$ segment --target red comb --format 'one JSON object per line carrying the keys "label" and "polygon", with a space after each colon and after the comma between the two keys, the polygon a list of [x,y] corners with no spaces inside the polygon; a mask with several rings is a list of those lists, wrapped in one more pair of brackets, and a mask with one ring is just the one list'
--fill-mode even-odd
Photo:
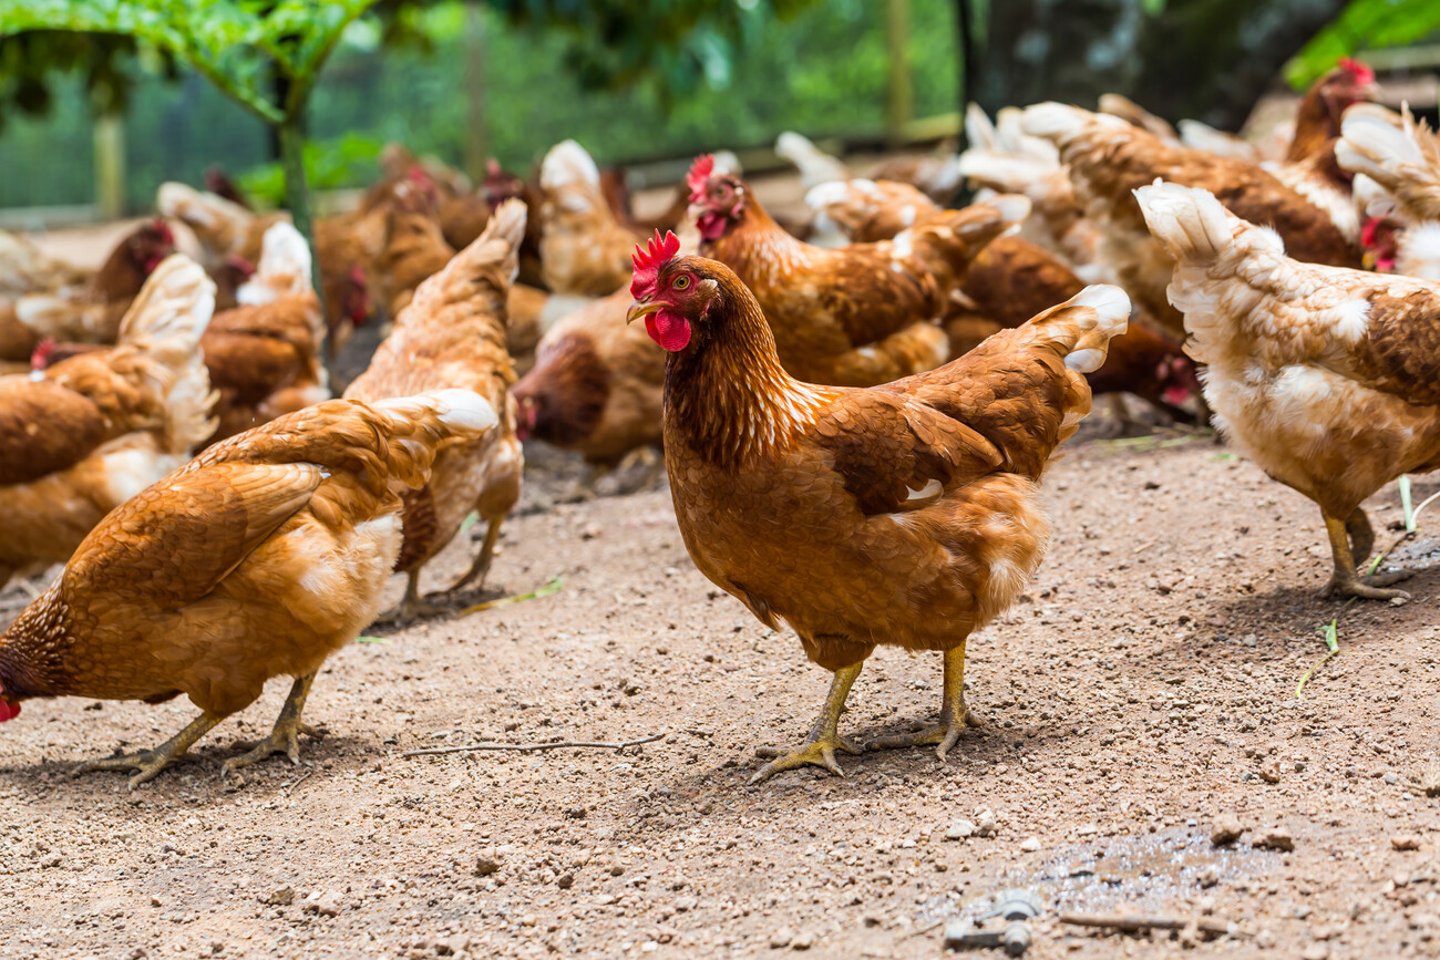
{"label": "red comb", "polygon": [[659,269],[677,254],[680,248],[679,238],[670,230],[662,237],[658,228],[644,249],[637,243],[632,259],[634,271],[631,287],[632,297],[638,300],[651,296],[655,292]]}
{"label": "red comb", "polygon": [[693,204],[703,201],[706,185],[714,170],[714,157],[709,154],[703,154],[695,160],[686,177],[686,184],[690,191],[690,199]]}
{"label": "red comb", "polygon": [[31,355],[30,362],[32,370],[43,370],[48,367],[50,359],[57,347],[56,339],[47,336],[37,345]]}
{"label": "red comb", "polygon": [[152,222],[153,228],[159,236],[162,242],[173,246],[175,242],[173,233],[168,223],[163,218],[157,217]]}
{"label": "red comb", "polygon": [[1376,79],[1375,71],[1367,64],[1347,57],[1339,60],[1338,66],[1353,76],[1356,81],[1363,84],[1373,83]]}

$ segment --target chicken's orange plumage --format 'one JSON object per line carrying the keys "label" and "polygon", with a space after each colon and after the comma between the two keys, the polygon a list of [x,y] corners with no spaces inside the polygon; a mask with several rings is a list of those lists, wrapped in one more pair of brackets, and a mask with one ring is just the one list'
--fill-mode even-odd
{"label": "chicken's orange plumage", "polygon": [[[943,726],[907,741],[953,745],[965,721],[961,676],[966,638],[1012,603],[1043,555],[1048,529],[1037,484],[1056,445],[1074,432],[1091,403],[1083,374],[1104,362],[1107,341],[1125,329],[1130,302],[1116,287],[1094,287],[1015,330],[999,333],[970,354],[938,369],[867,390],[817,386],[793,379],[780,364],[773,335],[756,298],[726,265],[696,256],[665,261],[629,316],[655,320],[656,341],[668,347],[664,411],[665,455],[677,517],[688,549],[699,569],[772,628],[784,620],[798,633],[809,657],[837,674],[830,702],[808,745],[768,765],[758,776],[810,762],[837,770],[833,750],[847,746],[834,727],[846,692],[873,648],[882,644],[947,652]],[[636,271],[648,255],[637,250]]]}

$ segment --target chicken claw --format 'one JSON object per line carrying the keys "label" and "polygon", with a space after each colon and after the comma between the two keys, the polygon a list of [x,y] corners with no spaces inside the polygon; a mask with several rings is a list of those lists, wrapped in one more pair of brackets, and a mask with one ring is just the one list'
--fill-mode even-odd
{"label": "chicken claw", "polygon": [[[454,608],[449,604],[432,602],[420,596],[419,589],[420,568],[409,571],[406,592],[399,605],[391,610],[382,614],[377,618],[376,623],[398,627],[402,627],[421,619],[452,613]],[[451,590],[458,590],[464,583],[455,585]]]}
{"label": "chicken claw", "polygon": [[860,673],[863,663],[836,670],[822,711],[804,745],[789,752],[773,748],[761,748],[756,752],[759,756],[772,759],[753,775],[749,782],[752,787],[779,772],[807,765],[820,766],[839,776],[845,775],[835,759],[835,749],[857,756],[864,749],[837,733],[838,721],[850,689]]}
{"label": "chicken claw", "polygon": [[969,711],[964,699],[964,667],[965,645],[963,640],[958,646],[944,653],[943,701],[940,722],[913,733],[880,737],[867,743],[866,750],[891,749],[927,745],[937,745],[937,755],[941,763],[945,761],[950,750],[955,746],[966,727],[981,725]]}
{"label": "chicken claw", "polygon": [[[1350,539],[1355,536],[1358,524],[1354,516],[1347,522],[1326,515],[1325,521],[1331,544],[1334,570],[1325,591],[1327,596],[1378,600],[1411,599],[1407,591],[1382,588],[1413,576],[1411,571],[1400,571],[1378,576],[1361,577],[1357,575],[1355,561]],[[1365,529],[1369,527],[1368,519],[1357,509],[1364,527],[1359,527],[1359,539],[1363,541]],[[1369,538],[1373,545],[1373,532]]]}
{"label": "chicken claw", "polygon": [[313,673],[296,679],[269,736],[252,744],[241,744],[242,748],[248,748],[248,753],[229,759],[222,765],[222,777],[227,776],[236,770],[259,762],[276,753],[283,753],[289,758],[292,764],[299,765],[299,734],[304,733],[317,739],[324,735],[321,731],[301,721],[301,713],[315,677]]}
{"label": "chicken claw", "polygon": [[174,737],[155,748],[83,762],[73,769],[72,777],[89,772],[113,770],[136,772],[129,780],[130,790],[150,780],[173,762],[183,756],[190,748],[224,718],[204,712]]}

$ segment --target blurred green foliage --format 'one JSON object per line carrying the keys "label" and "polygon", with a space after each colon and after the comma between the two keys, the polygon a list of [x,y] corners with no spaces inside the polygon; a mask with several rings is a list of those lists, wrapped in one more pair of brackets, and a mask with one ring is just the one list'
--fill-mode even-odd
{"label": "blurred green foliage", "polygon": [[1343,57],[1352,56],[1362,50],[1405,46],[1428,38],[1440,31],[1440,3],[1435,0],[1352,0],[1335,20],[1318,34],[1285,66],[1285,78],[1295,90],[1303,90],[1334,66]]}
{"label": "blurred green foliage", "polygon": [[[355,133],[347,133],[339,138],[321,143],[313,141],[305,143],[303,151],[307,182],[312,190],[332,190],[367,182],[374,179],[377,161],[384,144],[374,138]],[[263,205],[280,206],[285,198],[285,178],[282,166],[278,161],[253,167],[240,174],[239,185],[246,194]]]}
{"label": "blurred green foliage", "polygon": [[[816,136],[882,134],[888,63],[884,29],[884,4],[873,0],[823,0],[786,19],[762,3],[747,14],[754,42],[739,46],[728,70],[708,78],[692,95],[666,105],[659,76],[624,89],[590,87],[573,69],[574,40],[562,30],[517,26],[501,11],[482,12],[483,103],[489,151],[515,170],[528,170],[550,145],[570,135],[582,141],[603,164],[770,143],[782,129],[795,128]],[[405,10],[403,25],[368,18],[351,25],[323,73],[310,102],[311,169],[321,187],[364,184],[374,177],[374,165],[360,154],[392,139],[459,165],[464,160],[467,118],[466,11],[458,1]],[[138,71],[126,124],[129,203],[137,210],[150,208],[157,184],[171,178],[198,183],[207,165],[239,172],[266,164],[270,157],[264,127],[191,73],[175,85]],[[44,121],[16,117],[0,138],[0,207],[89,202],[93,191],[88,109],[81,84],[72,78],[60,88],[54,113]],[[917,116],[953,111],[957,85],[952,0],[911,0],[910,54]],[[408,39],[402,46],[386,46],[387,32],[400,29]]]}

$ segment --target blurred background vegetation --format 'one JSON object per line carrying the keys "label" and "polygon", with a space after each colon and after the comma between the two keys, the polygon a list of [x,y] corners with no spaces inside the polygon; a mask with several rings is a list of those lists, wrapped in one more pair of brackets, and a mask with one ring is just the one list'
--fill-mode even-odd
{"label": "blurred background vegetation", "polygon": [[[967,72],[973,78],[972,96],[989,108],[1050,98],[1086,103],[1105,90],[1123,91],[1171,120],[1188,115],[1234,130],[1259,95],[1282,76],[1300,86],[1355,49],[1432,41],[1440,27],[1440,0],[751,0],[596,0],[504,0],[409,3],[387,0],[373,16],[351,24],[320,78],[307,110],[307,165],[313,189],[359,186],[374,180],[378,150],[392,140],[474,171],[491,154],[511,169],[526,171],[554,141],[573,136],[610,164],[769,144],[782,129],[879,144],[905,118],[957,118]],[[112,36],[12,33],[0,41],[0,207],[84,206],[96,202],[97,117],[118,117],[105,135],[123,146],[123,205],[132,212],[150,208],[157,184],[173,178],[197,184],[210,165],[242,175],[244,184],[271,203],[284,194],[272,133],[207,81],[155,50]],[[962,35],[973,52],[967,71]]]}

